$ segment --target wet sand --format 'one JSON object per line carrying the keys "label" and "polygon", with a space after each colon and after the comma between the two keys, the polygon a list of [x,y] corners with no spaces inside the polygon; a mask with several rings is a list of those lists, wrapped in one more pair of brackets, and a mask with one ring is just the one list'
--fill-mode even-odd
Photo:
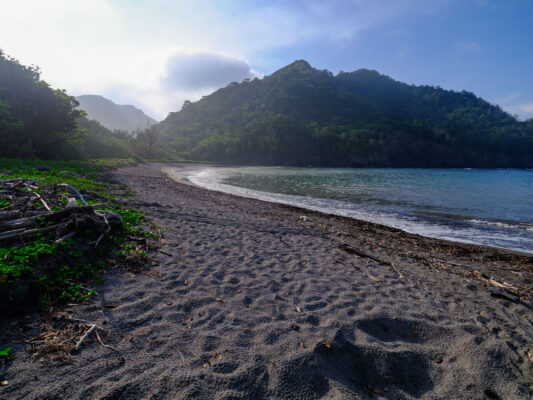
{"label": "wet sand", "polygon": [[99,324],[117,333],[106,339],[120,350],[120,355],[89,341],[68,365],[42,366],[18,350],[15,362],[1,365],[0,377],[10,382],[0,389],[0,398],[47,399],[51,398],[116,399],[360,399],[371,398],[410,399],[529,399],[533,394],[533,368],[527,352],[533,355],[533,311],[527,294],[519,303],[490,295],[497,288],[486,282],[487,278],[521,287],[533,286],[533,256],[513,252],[426,238],[379,225],[210,191],[174,181],[161,171],[164,165],[149,164],[117,170],[113,176],[128,185],[138,198],[130,204],[147,212],[155,224],[163,226],[164,246],[153,255],[158,264],[145,273],[109,272],[92,303],[71,308],[75,317]]}

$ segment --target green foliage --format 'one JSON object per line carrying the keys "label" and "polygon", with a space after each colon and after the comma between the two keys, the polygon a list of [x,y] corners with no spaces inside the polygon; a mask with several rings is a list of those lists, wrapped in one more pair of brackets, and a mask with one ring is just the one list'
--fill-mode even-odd
{"label": "green foliage", "polygon": [[31,66],[23,66],[16,60],[7,56],[0,50],[0,136],[3,144],[0,150],[0,155],[13,157],[18,156],[49,158],[57,158],[66,153],[79,137],[76,120],[82,113],[74,108],[78,104],[73,97],[67,95],[65,91],[50,88],[48,84],[40,79],[40,72],[38,68]]}
{"label": "green foliage", "polygon": [[0,359],[12,359],[12,348],[10,347],[8,347],[4,349],[0,349]]}
{"label": "green foliage", "polygon": [[44,237],[40,237],[33,242],[21,247],[0,248],[0,286],[3,284],[10,284],[15,282],[20,278],[22,274],[33,271],[32,265],[36,263],[41,257],[48,255],[55,254],[59,245],[54,243],[50,243],[48,239]]}
{"label": "green foliage", "polygon": [[263,79],[246,80],[240,84],[233,83],[195,103],[187,102],[180,112],[172,113],[158,125],[162,146],[171,147],[183,158],[234,164],[355,167],[533,167],[533,122],[522,123],[503,111],[470,93],[449,91],[436,87],[407,85],[368,69],[335,75],[314,69],[304,61],[298,61]]}
{"label": "green foliage", "polygon": [[127,234],[140,234],[144,235],[144,232],[140,230],[139,226],[144,222],[145,216],[144,212],[135,209],[127,208],[115,208],[110,211],[118,214],[122,217],[123,221],[122,230]]}
{"label": "green foliage", "polygon": [[101,270],[99,266],[88,263],[88,264],[61,265],[56,270],[53,275],[42,275],[38,281],[40,286],[44,288],[47,295],[43,299],[44,303],[49,299],[54,299],[66,301],[83,301],[95,294],[96,290],[84,287],[82,282],[86,282],[95,277]]}
{"label": "green foliage", "polygon": [[84,117],[78,118],[78,125],[83,133],[83,138],[76,147],[77,157],[90,158],[126,158],[133,157],[136,152],[135,146],[136,142],[134,138],[126,132],[120,131],[112,131],[104,127],[95,120],[89,120]]}

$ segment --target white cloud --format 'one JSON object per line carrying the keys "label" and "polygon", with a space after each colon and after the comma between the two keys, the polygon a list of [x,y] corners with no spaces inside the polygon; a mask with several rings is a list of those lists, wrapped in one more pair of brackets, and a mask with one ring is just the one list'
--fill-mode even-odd
{"label": "white cloud", "polygon": [[170,90],[176,89],[181,90],[201,90],[218,88],[226,85],[231,82],[235,81],[240,82],[244,79],[249,79],[257,76],[246,61],[233,57],[231,57],[211,51],[185,51],[176,51],[167,61],[165,74],[161,80],[161,85]]}
{"label": "white cloud", "polygon": [[519,118],[524,120],[526,119],[533,118],[533,103],[522,103],[524,104],[520,104],[504,106],[503,107],[505,110],[513,115],[517,115]]}

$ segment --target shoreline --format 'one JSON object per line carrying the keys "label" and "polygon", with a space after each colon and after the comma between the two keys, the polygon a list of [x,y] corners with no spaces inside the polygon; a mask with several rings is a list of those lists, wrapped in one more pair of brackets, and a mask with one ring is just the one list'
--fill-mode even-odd
{"label": "shoreline", "polygon": [[533,257],[481,246],[466,245],[418,236],[372,223],[212,191],[172,180],[161,171],[165,164],[147,164],[115,170],[113,178],[126,184],[136,196],[129,204],[146,212],[155,224],[161,226],[164,245],[152,255],[157,264],[142,273],[118,270],[107,273],[97,295],[89,303],[68,307],[68,315],[105,327],[110,333],[105,342],[120,351],[115,352],[88,341],[69,364],[43,368],[17,343],[16,359],[3,375],[10,385],[0,388],[1,398],[48,398],[60,394],[66,398],[261,399],[342,398],[363,399],[368,397],[418,399],[448,398],[465,399],[529,399],[533,393],[529,352],[533,350],[531,292],[524,292],[519,303],[491,294],[498,289],[490,282],[508,282],[511,286],[530,287],[533,281]]}
{"label": "shoreline", "polygon": [[[410,235],[414,235],[425,238],[443,241],[452,244],[458,244],[470,246],[479,246],[527,257],[533,257],[533,250],[529,251],[511,249],[492,245],[487,245],[468,241],[454,240],[441,238],[434,236],[429,236],[418,233],[406,231],[406,230],[382,223],[366,220],[318,209],[308,208],[304,206],[295,205],[288,202],[267,200],[262,198],[243,195],[205,187],[196,184],[189,180],[186,175],[193,171],[199,171],[210,168],[226,168],[226,166],[219,166],[208,164],[178,164],[172,167],[164,166],[161,168],[161,172],[178,183],[192,186],[201,189],[234,196],[239,198],[252,199],[267,203],[283,205],[289,207],[293,207],[298,210],[315,212],[325,215],[323,216],[346,218],[351,220],[373,224],[385,228],[389,228],[395,230],[399,230],[404,233]],[[184,168],[178,173],[174,173],[177,168]]]}

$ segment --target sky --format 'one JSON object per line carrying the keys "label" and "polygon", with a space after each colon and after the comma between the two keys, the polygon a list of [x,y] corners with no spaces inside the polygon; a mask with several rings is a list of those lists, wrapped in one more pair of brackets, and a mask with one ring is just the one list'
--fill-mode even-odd
{"label": "sky", "polygon": [[374,69],[397,80],[411,84],[426,84],[453,90],[467,90],[523,119],[533,117],[533,1],[527,0],[171,0],[0,0],[0,49],[24,64],[40,66],[41,77],[54,87],[64,89],[71,95],[100,94],[119,104],[134,104],[156,119],[162,119],[170,112],[179,110],[185,100],[194,101],[231,82],[268,75],[297,59],[305,59],[314,67],[335,73],[363,68]]}

